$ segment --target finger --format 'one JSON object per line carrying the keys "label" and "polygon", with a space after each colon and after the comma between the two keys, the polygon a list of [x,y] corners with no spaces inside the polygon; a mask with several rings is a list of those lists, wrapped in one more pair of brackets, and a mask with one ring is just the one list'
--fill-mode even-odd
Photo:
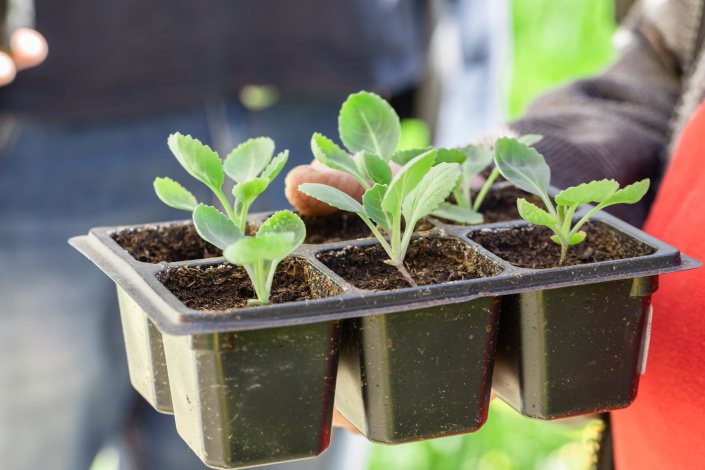
{"label": "finger", "polygon": [[48,53],[48,46],[46,41],[42,35],[36,31],[28,28],[19,28],[12,33],[10,40],[10,47],[12,58],[16,65],[17,70],[21,70],[39,65],[44,61]]}
{"label": "finger", "polygon": [[314,164],[310,165],[301,165],[294,168],[288,173],[285,179],[285,196],[301,215],[328,215],[338,211],[338,209],[300,192],[298,186],[304,183],[319,183],[334,187],[360,201],[365,190],[355,178],[343,172]]}
{"label": "finger", "polygon": [[10,56],[0,51],[0,86],[6,85],[12,82],[16,75],[16,69],[14,61],[10,57]]}
{"label": "finger", "polygon": [[335,407],[333,411],[332,424],[335,427],[341,427],[355,434],[360,434],[360,432],[341,415]]}
{"label": "finger", "polygon": [[483,177],[479,175],[475,175],[470,178],[470,187],[482,187],[486,181],[487,180]]}

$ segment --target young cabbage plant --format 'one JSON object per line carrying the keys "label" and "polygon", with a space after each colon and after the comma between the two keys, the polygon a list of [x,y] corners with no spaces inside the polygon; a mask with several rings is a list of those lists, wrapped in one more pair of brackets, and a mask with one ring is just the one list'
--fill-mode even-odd
{"label": "young cabbage plant", "polygon": [[[587,220],[599,210],[611,205],[621,203],[632,204],[638,202],[648,191],[650,180],[645,179],[620,189],[618,181],[605,179],[582,184],[565,189],[555,196],[555,207],[548,194],[548,189],[550,182],[550,170],[542,155],[532,148],[514,139],[502,138],[495,143],[494,154],[496,167],[505,178],[519,188],[540,197],[545,205],[547,211],[521,198],[516,201],[520,215],[530,223],[547,226],[555,233],[550,239],[561,246],[560,265],[564,265],[568,247],[582,242],[587,235],[580,229]],[[574,224],[573,217],[578,207],[588,203],[596,203],[595,207]]]}
{"label": "young cabbage plant", "polygon": [[304,222],[296,214],[285,210],[276,213],[264,222],[254,237],[242,237],[223,249],[224,257],[231,263],[243,266],[253,283],[257,298],[248,300],[248,304],[255,305],[268,305],[274,276],[277,265],[303,243],[306,233]]}
{"label": "young cabbage plant", "polygon": [[[463,159],[459,161],[462,174],[461,178],[453,192],[456,203],[443,202],[432,214],[434,216],[454,221],[454,222],[472,225],[482,223],[484,219],[479,210],[491,186],[496,180],[499,175],[498,167],[494,167],[473,202],[471,192],[471,179],[481,173],[493,163],[494,159],[493,152],[489,147],[479,144],[471,144],[454,151],[462,153]],[[542,139],[542,135],[528,134],[516,139],[528,146],[532,146]],[[453,152],[439,148],[439,152]]]}
{"label": "young cabbage plant", "polygon": [[[299,186],[300,191],[321,201],[343,210],[357,213],[368,226],[377,238],[389,257],[385,262],[396,267],[411,286],[418,286],[404,266],[404,260],[415,225],[422,218],[434,211],[449,195],[456,186],[460,175],[459,163],[442,162],[434,166],[437,150],[431,149],[413,158],[387,183],[376,183],[364,193],[361,204],[345,193],[335,188],[323,184],[306,183]],[[389,241],[379,232],[377,225],[389,233]],[[407,229],[402,230],[402,219]]]}
{"label": "young cabbage plant", "polygon": [[[254,201],[280,172],[288,159],[288,149],[274,157],[274,143],[271,138],[263,137],[250,139],[238,146],[222,161],[216,152],[192,137],[175,133],[168,137],[168,146],[181,165],[192,176],[208,186],[224,207],[228,216],[241,232],[245,232],[248,211]],[[195,196],[181,185],[172,179],[157,177],[153,183],[157,195],[163,202],[172,207],[193,212],[199,204]],[[237,183],[231,189],[236,202],[231,206],[222,189],[225,174]]]}
{"label": "young cabbage plant", "polygon": [[202,238],[221,249],[225,258],[230,262],[244,267],[254,286],[257,299],[248,300],[249,304],[266,305],[269,299],[274,273],[279,262],[291,253],[303,243],[306,233],[304,222],[295,214],[287,210],[277,212],[263,223],[254,237],[246,237],[233,221],[213,207],[199,204],[194,211],[193,215],[195,227]]}

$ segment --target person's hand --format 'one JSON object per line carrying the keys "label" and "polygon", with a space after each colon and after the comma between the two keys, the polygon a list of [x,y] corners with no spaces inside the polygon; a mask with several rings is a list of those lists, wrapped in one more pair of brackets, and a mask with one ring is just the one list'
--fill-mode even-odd
{"label": "person's hand", "polygon": [[360,432],[341,415],[334,406],[333,413],[332,422],[332,426],[336,427],[340,427],[345,429],[354,434],[360,434]]}
{"label": "person's hand", "polygon": [[[361,203],[365,189],[354,177],[341,171],[331,169],[315,160],[309,165],[301,165],[294,168],[288,173],[285,179],[285,195],[294,208],[302,215],[320,216],[335,213],[338,209],[305,194],[298,190],[299,185],[305,183],[319,183],[334,187],[351,196]],[[390,161],[393,175],[397,173],[401,166]]]}
{"label": "person's hand", "polygon": [[19,28],[10,36],[10,52],[0,52],[0,86],[6,85],[12,82],[15,78],[17,72],[21,70],[36,66],[43,62],[47,55],[48,51],[47,42],[41,34],[34,30],[27,28]]}

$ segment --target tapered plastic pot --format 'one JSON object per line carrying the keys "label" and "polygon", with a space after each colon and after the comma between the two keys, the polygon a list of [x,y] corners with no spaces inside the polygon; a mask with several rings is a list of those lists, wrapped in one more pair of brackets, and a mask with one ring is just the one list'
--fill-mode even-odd
{"label": "tapered plastic pot", "polygon": [[[502,296],[500,328],[493,379],[493,392],[526,417],[541,419],[553,419],[619,409],[629,406],[636,398],[640,376],[644,369],[647,355],[652,295],[658,288],[658,275],[675,270],[688,269],[700,265],[676,250],[613,217],[603,214],[594,221],[594,230],[620,248],[622,259],[580,265],[546,269],[514,268],[523,275],[516,281],[521,292]],[[532,227],[524,222],[502,227],[475,230],[467,236],[487,247],[489,237],[508,236],[499,232],[511,232],[514,237]],[[492,246],[502,247],[502,243],[492,239]],[[517,238],[513,243],[522,245],[522,238]]]}
{"label": "tapered plastic pot", "polygon": [[119,285],[117,290],[130,379],[133,388],[153,407],[160,412],[168,414],[173,414],[172,398],[166,363],[162,334],[156,326],[139,306]]}
{"label": "tapered plastic pot", "polygon": [[206,465],[218,468],[235,468],[317,456],[329,446],[339,334],[338,321],[238,332],[183,336],[163,335],[173,399],[177,431]]}
{"label": "tapered plastic pot", "polygon": [[476,431],[486,422],[490,395],[497,320],[496,298],[488,297],[467,302],[433,307],[394,314],[370,316],[345,321],[336,395],[336,406],[341,414],[367,438],[375,443],[394,444]]}

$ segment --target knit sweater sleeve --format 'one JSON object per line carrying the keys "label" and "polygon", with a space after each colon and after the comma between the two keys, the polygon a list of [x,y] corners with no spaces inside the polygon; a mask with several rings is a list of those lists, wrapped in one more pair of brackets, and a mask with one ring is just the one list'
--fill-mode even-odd
{"label": "knit sweater sleeve", "polygon": [[[540,97],[532,103],[522,118],[509,124],[508,134],[520,135],[531,133],[542,134],[545,138],[535,146],[544,155],[552,170],[552,184],[558,187],[568,187],[595,179],[612,178],[624,185],[648,177],[656,184],[663,169],[663,159],[670,136],[669,125],[681,92],[682,56],[669,45],[650,17],[654,12],[635,11],[617,34],[615,42],[620,43],[617,60],[600,75],[567,84]],[[616,215],[636,225],[643,223],[652,198],[646,198],[641,204],[629,206],[619,205],[613,207]]]}

